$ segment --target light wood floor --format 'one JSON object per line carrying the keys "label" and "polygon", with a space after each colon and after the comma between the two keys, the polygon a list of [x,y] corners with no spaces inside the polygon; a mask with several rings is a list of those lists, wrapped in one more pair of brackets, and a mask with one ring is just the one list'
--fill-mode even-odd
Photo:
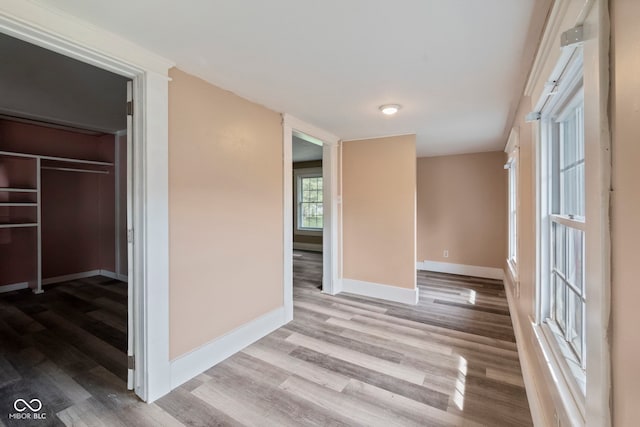
{"label": "light wood floor", "polygon": [[[298,252],[294,260],[294,321],[190,381],[149,406],[124,390],[123,369],[112,350],[89,354],[88,348],[101,343],[117,351],[124,336],[112,333],[124,324],[112,317],[115,301],[104,301],[82,316],[69,319],[59,308],[22,308],[11,304],[11,298],[0,296],[0,339],[0,413],[12,396],[7,390],[39,393],[51,414],[48,425],[169,426],[257,425],[262,426],[346,425],[351,426],[532,426],[502,282],[433,273],[419,272],[420,304],[409,306],[349,295],[331,297],[320,293],[321,254]],[[68,287],[63,293],[82,299],[94,293],[86,286],[97,286],[86,282]],[[51,334],[61,334],[69,339],[68,345],[55,345]],[[36,338],[47,335],[45,344],[36,344]],[[103,282],[96,291],[114,286]],[[101,327],[83,318],[90,315]],[[7,423],[6,415],[0,414],[0,423]]]}

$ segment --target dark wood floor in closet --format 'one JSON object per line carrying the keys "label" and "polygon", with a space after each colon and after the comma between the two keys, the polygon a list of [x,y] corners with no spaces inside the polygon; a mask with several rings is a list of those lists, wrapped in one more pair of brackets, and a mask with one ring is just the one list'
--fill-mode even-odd
{"label": "dark wood floor in closet", "polygon": [[[124,390],[124,360],[115,355],[124,344],[123,324],[114,315],[124,308],[123,287],[111,281],[92,285],[76,282],[44,293],[51,303],[31,303],[15,294],[0,297],[2,313],[0,324],[3,346],[0,361],[0,397],[4,403],[11,390],[29,393],[37,392],[56,413],[51,418],[51,424],[125,426],[209,426],[213,425],[298,426],[310,425],[381,426],[532,426],[502,282],[419,271],[420,303],[415,307],[350,295],[333,297],[320,293],[321,254],[298,252],[294,258],[294,321],[147,406]],[[46,332],[61,336],[65,342],[59,342]]]}
{"label": "dark wood floor in closet", "polygon": [[127,361],[126,357],[127,339],[127,284],[104,277],[93,277],[47,286],[43,294],[35,295],[29,290],[20,290],[0,295],[0,422],[9,425],[28,425],[23,421],[8,420],[8,413],[16,412],[13,408],[14,401],[19,398],[27,400],[39,398],[48,417],[47,421],[30,421],[36,425],[61,425],[55,414],[83,401],[101,393],[126,392]]}

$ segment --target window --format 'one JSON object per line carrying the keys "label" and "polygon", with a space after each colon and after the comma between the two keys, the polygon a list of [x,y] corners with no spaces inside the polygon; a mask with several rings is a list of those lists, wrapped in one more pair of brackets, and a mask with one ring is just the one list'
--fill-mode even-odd
{"label": "window", "polygon": [[323,227],[323,179],[321,173],[298,174],[297,179],[297,230],[320,231]]}
{"label": "window", "polygon": [[518,182],[517,178],[518,170],[519,144],[519,128],[513,128],[510,134],[505,151],[508,153],[508,161],[505,167],[508,171],[508,257],[507,261],[514,284],[518,281],[517,264],[517,253],[518,241],[517,222],[518,200]]}
{"label": "window", "polygon": [[509,169],[509,261],[515,264],[517,257],[517,185],[516,166],[515,162],[511,162]]}
{"label": "window", "polygon": [[[531,112],[525,115],[525,121],[530,122],[534,170],[536,251],[535,256],[535,315],[531,325],[536,349],[534,361],[547,373],[549,390],[543,387],[551,398],[556,417],[555,424],[570,425],[611,425],[611,419],[611,238],[611,160],[610,113],[607,100],[610,93],[610,81],[606,78],[610,61],[609,36],[606,9],[595,7],[567,8],[564,2],[556,2],[552,14],[559,14],[545,31],[544,42],[549,42],[538,54],[525,93],[531,94]],[[561,34],[560,49],[549,48],[556,34]],[[568,23],[579,23],[576,27],[568,28]]]}
{"label": "window", "polygon": [[550,250],[551,277],[549,278],[552,290],[550,296],[551,308],[549,319],[554,322],[565,340],[570,346],[582,367],[585,368],[585,314],[586,296],[584,291],[585,249],[585,199],[583,109],[582,97],[580,93],[552,125],[555,137],[551,149],[551,176],[550,182],[551,210],[550,219],[551,229]]}
{"label": "window", "polygon": [[542,111],[542,127],[540,161],[540,271],[538,283],[540,293],[539,310],[539,320],[548,341],[556,355],[558,366],[562,371],[575,398],[583,401],[586,390],[586,319],[587,295],[585,291],[585,269],[586,227],[585,200],[586,196],[585,175],[584,97],[583,92],[581,55],[567,66],[567,72],[561,79]]}

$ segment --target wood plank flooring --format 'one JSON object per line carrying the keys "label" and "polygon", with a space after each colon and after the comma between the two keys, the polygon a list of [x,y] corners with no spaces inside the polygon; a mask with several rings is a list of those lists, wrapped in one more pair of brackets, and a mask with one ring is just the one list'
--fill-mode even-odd
{"label": "wood plank flooring", "polygon": [[[98,276],[47,286],[43,294],[37,295],[26,289],[0,295],[0,424],[21,426],[30,425],[63,425],[63,418],[55,416],[76,406],[99,400],[101,396],[110,394],[112,390],[126,394],[127,361],[126,357],[127,335],[127,284]],[[43,406],[40,414],[46,414],[46,420],[32,421],[9,419],[8,414],[17,412],[13,407],[14,401],[20,398],[28,401],[34,398],[40,399]]]}
{"label": "wood plank flooring", "polygon": [[5,410],[18,395],[40,397],[48,412],[48,420],[34,425],[145,426],[447,426],[532,426],[503,286],[501,281],[419,272],[420,302],[415,307],[346,294],[333,297],[320,293],[321,254],[297,251],[294,260],[294,320],[148,406],[125,389],[126,287],[103,278],[93,283],[85,280],[47,289],[45,303],[15,292],[0,296],[0,425],[26,425],[6,419]]}

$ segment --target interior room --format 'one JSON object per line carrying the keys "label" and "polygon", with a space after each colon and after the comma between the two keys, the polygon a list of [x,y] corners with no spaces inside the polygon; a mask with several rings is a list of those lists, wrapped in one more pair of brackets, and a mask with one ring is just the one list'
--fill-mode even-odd
{"label": "interior room", "polygon": [[322,232],[323,228],[322,201],[323,192],[322,187],[322,146],[320,141],[310,142],[302,138],[313,139],[303,134],[294,134],[292,143],[293,192],[295,199],[293,205],[294,209],[293,216],[295,222],[293,232],[293,249],[322,252]]}
{"label": "interior room", "polygon": [[629,0],[461,0],[341,1],[253,0],[190,2],[139,0],[2,0],[0,10],[0,425],[131,426],[432,426],[637,427],[640,416],[640,347],[637,274],[640,204],[638,194],[640,146],[640,2]]}
{"label": "interior room", "polygon": [[3,342],[0,353],[3,374],[0,383],[0,395],[3,402],[28,397],[36,387],[44,397],[43,410],[56,412],[78,399],[84,399],[98,388],[126,393],[128,376],[128,293],[129,257],[127,233],[127,79],[8,36],[0,35],[0,56],[11,59],[0,70],[3,94],[0,100],[0,260],[0,328]]}
{"label": "interior room", "polygon": [[[292,136],[293,204],[293,269],[294,301],[302,286],[318,292],[322,290],[322,275],[323,210],[322,163],[322,146],[320,141],[310,142],[307,135],[297,133]],[[295,310],[305,310],[300,305],[294,302]]]}

